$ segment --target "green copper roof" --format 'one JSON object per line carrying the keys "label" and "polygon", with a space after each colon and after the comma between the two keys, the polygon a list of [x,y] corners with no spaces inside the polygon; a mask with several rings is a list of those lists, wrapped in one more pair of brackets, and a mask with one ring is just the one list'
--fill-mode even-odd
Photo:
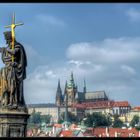
{"label": "green copper roof", "polygon": [[71,77],[67,87],[70,88],[75,87],[74,78],[73,77],[73,73],[71,73]]}

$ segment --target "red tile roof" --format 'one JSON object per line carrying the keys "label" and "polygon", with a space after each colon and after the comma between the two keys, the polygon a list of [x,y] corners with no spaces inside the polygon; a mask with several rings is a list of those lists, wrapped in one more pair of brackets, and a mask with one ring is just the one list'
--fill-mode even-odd
{"label": "red tile roof", "polygon": [[[134,137],[139,137],[139,131],[138,130],[134,128],[130,129],[126,128],[127,129],[115,128],[109,128],[108,133],[109,133],[109,137],[115,137],[115,133],[119,134],[121,135],[117,137],[129,137],[129,135],[134,134]],[[93,133],[93,135],[95,135],[99,137],[99,136],[104,137],[108,136],[106,134],[106,128],[94,128]]]}
{"label": "red tile roof", "polygon": [[54,124],[54,127],[61,128],[62,128],[62,124]]}
{"label": "red tile roof", "polygon": [[127,107],[131,105],[127,102],[129,101],[115,101],[113,105],[113,107]]}
{"label": "red tile roof", "polygon": [[80,104],[73,104],[73,107],[80,108],[84,108],[82,109],[87,108],[110,108],[112,106],[113,102],[114,101],[96,101],[94,102],[87,102],[89,103],[85,102]]}
{"label": "red tile roof", "polygon": [[138,107],[134,107],[133,110],[140,110],[140,106],[136,106]]}
{"label": "red tile roof", "polygon": [[71,129],[77,128],[77,125],[75,124],[73,124],[69,127],[71,127]]}
{"label": "red tile roof", "polygon": [[73,132],[70,130],[63,130],[60,134],[61,137],[72,137],[73,136]]}
{"label": "red tile roof", "polygon": [[88,102],[81,103],[73,104],[73,107],[80,108],[84,108],[82,109],[89,108],[104,108],[119,107],[127,107],[131,105],[127,102],[129,101],[113,101],[109,100],[111,101],[100,101],[90,102],[86,103]]}
{"label": "red tile roof", "polygon": [[107,136],[105,134],[105,128],[94,128],[93,133],[93,135],[100,136],[101,134],[101,137]]}
{"label": "red tile roof", "polygon": [[28,130],[27,133],[28,138],[29,137],[34,135],[33,134],[32,130]]}
{"label": "red tile roof", "polygon": [[93,128],[89,128],[91,129],[87,129],[83,134],[85,136],[93,136]]}

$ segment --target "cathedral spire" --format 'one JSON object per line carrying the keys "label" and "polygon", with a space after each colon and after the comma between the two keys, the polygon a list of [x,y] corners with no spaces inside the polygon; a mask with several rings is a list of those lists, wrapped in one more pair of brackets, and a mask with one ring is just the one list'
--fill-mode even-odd
{"label": "cathedral spire", "polygon": [[62,104],[63,99],[62,96],[62,92],[60,84],[60,79],[58,79],[58,84],[56,94],[56,104],[57,106],[61,106]]}
{"label": "cathedral spire", "polygon": [[86,82],[84,77],[84,85],[83,92],[86,93]]}
{"label": "cathedral spire", "polygon": [[74,78],[73,77],[73,72],[71,72],[71,80],[72,82]]}
{"label": "cathedral spire", "polygon": [[64,100],[64,104],[66,104],[67,100],[66,102],[67,98],[67,80],[66,80],[64,92],[64,98],[63,96]]}
{"label": "cathedral spire", "polygon": [[58,89],[62,89],[60,87],[60,79],[58,79]]}
{"label": "cathedral spire", "polygon": [[64,95],[65,93],[65,121],[67,124],[68,120],[68,100],[67,87],[67,82],[66,80]]}
{"label": "cathedral spire", "polygon": [[73,72],[71,72],[71,75],[70,80],[68,84],[68,87],[71,88],[75,88],[74,77],[73,76]]}

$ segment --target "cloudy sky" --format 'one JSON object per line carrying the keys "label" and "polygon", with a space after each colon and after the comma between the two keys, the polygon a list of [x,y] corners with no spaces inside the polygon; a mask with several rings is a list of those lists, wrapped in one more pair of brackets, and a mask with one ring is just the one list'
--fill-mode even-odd
{"label": "cloudy sky", "polygon": [[[128,100],[132,106],[140,105],[140,4],[79,4],[53,4],[49,3],[43,4],[27,4],[25,3],[6,4],[0,4],[0,46],[5,46],[5,40],[4,42],[3,32],[10,29],[5,29],[4,26],[10,24],[12,19],[12,13],[16,12],[16,22],[23,22],[24,25],[16,28],[16,37],[18,41],[24,45],[28,57],[27,78],[24,82],[24,94],[26,103],[52,103],[55,101],[55,97],[58,80],[60,77],[62,92],[66,81],[69,80],[71,71],[74,73],[75,82],[78,86],[79,91],[83,91],[83,79],[86,78],[87,88],[88,91],[95,91],[104,90],[111,100]],[[0,60],[0,67],[4,66]]]}

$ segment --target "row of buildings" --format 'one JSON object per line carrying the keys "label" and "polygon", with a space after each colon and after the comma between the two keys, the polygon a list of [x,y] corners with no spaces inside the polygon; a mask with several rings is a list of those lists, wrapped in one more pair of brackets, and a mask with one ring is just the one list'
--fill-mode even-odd
{"label": "row of buildings", "polygon": [[136,115],[140,116],[140,107],[132,107],[129,103],[128,101],[116,101],[109,99],[105,91],[93,91],[91,92],[87,91],[85,79],[84,82],[83,91],[78,91],[78,88],[74,80],[73,73],[71,73],[70,79],[68,83],[66,80],[64,91],[62,94],[61,84],[60,86],[60,81],[59,79],[58,84],[56,92],[55,103],[53,104],[32,104],[28,105],[28,110],[30,114],[35,110],[37,112],[41,112],[42,115],[50,114],[52,117],[52,122],[53,122],[57,123],[58,121],[61,117],[62,113],[66,113],[70,112],[77,116],[78,116],[79,119],[83,119],[88,113],[91,114],[94,112],[100,112],[103,114],[112,116],[116,114],[120,116],[120,119],[124,122],[130,122],[132,119],[134,115]]}
{"label": "row of buildings", "polygon": [[111,128],[113,127],[107,128],[109,127],[103,128],[99,127],[95,128],[92,128],[84,127],[80,125],[72,124],[66,129],[65,129],[63,124],[55,124],[50,127],[46,127],[45,125],[38,129],[29,129],[27,132],[27,137],[140,137],[140,131],[139,131],[135,128]]}

